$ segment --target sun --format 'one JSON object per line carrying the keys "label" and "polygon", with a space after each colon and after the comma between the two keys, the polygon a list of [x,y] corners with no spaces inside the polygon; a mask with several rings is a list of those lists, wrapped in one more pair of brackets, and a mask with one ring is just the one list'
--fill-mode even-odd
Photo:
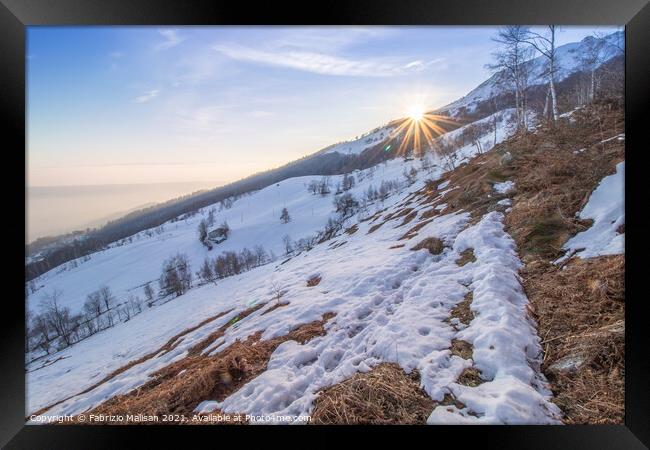
{"label": "sun", "polygon": [[457,123],[452,117],[430,113],[420,102],[414,103],[406,110],[407,115],[393,131],[392,136],[397,138],[401,141],[397,150],[397,154],[404,155],[411,153],[422,156],[428,149],[436,151],[436,138],[448,131],[441,125],[448,124],[453,125]]}
{"label": "sun", "polygon": [[424,108],[418,105],[414,105],[409,109],[408,114],[410,120],[418,122],[424,118],[425,113]]}

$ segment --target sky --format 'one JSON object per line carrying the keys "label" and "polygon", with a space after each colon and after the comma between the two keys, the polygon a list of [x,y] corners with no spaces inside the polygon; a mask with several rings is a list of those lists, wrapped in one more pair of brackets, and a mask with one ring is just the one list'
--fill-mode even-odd
{"label": "sky", "polygon": [[[492,41],[496,27],[254,27],[214,27],[29,27],[27,34],[27,182],[29,187],[196,182],[212,182],[216,186],[289,162],[340,141],[351,139],[391,120],[405,116],[414,103],[433,109],[459,99],[491,75],[486,66],[498,44]],[[580,40],[595,31],[615,30],[563,26],[557,36],[559,45]]]}

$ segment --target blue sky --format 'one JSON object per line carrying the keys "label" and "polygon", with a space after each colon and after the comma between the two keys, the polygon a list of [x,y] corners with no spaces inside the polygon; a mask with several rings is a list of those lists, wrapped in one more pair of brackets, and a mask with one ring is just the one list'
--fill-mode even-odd
{"label": "blue sky", "polygon": [[[433,109],[461,97],[491,75],[485,67],[496,44],[490,40],[497,29],[490,27],[73,27],[29,27],[28,32],[27,66],[28,72],[28,184],[32,186],[208,181],[220,184],[294,160],[336,142],[349,139],[397,117],[402,117],[414,102]],[[593,28],[565,27],[558,33],[559,45],[579,40],[593,32]]]}

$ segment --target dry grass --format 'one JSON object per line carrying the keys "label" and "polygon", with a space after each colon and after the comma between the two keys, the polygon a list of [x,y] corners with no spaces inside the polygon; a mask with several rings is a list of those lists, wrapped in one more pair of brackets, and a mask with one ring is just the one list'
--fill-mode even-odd
{"label": "dry grass", "polygon": [[450,314],[450,319],[457,318],[462,324],[467,325],[473,320],[474,316],[473,312],[471,311],[470,306],[473,300],[473,293],[474,292],[470,291],[466,294],[464,299],[453,307]]}
{"label": "dry grass", "polygon": [[372,233],[382,226],[385,222],[381,222],[374,225],[368,230],[367,234],[371,234]]}
{"label": "dry grass", "polygon": [[414,210],[414,208],[403,208],[395,213],[386,217],[386,220],[392,220],[398,218],[407,216],[411,214]]}
{"label": "dry grass", "polygon": [[452,344],[450,349],[452,354],[460,357],[464,359],[472,359],[473,353],[473,348],[471,344],[465,341],[457,339],[453,339]]}
{"label": "dry grass", "polygon": [[469,248],[460,253],[460,258],[455,261],[457,265],[462,266],[463,266],[471,262],[475,262],[476,258],[474,254],[473,248]]}
{"label": "dry grass", "polygon": [[429,219],[427,220],[423,220],[411,228],[402,236],[398,239],[401,240],[410,239],[418,235],[419,230],[421,229],[428,224],[432,222],[433,219]]}
{"label": "dry grass", "polygon": [[427,249],[432,255],[437,255],[441,254],[444,249],[444,243],[441,239],[434,237],[427,237],[418,243],[418,244],[411,248],[411,250],[415,251],[423,249]]}
{"label": "dry grass", "polygon": [[137,359],[133,360],[111,372],[99,381],[84,390],[38,410],[32,414],[39,415],[44,413],[53,407],[73,397],[87,393],[110,380],[125,371],[152,358],[158,354],[162,355],[174,349],[181,341],[181,337],[233,311],[229,310],[207,318],[196,325],[182,331],[171,338],[161,347]]}
{"label": "dry grass", "polygon": [[[606,104],[586,108],[575,113],[577,122],[573,124],[563,123],[552,129],[543,129],[537,134],[520,135],[509,142],[508,147],[513,157],[510,167],[510,178],[515,182],[517,190],[512,209],[508,215],[506,223],[524,255],[533,257],[537,256],[549,259],[559,256],[561,247],[568,237],[587,228],[589,224],[575,218],[575,214],[585,205],[591,193],[603,177],[615,171],[615,164],[624,159],[624,143],[615,139],[601,145],[602,137],[616,136],[623,128],[623,115],[621,109],[613,109]],[[543,144],[553,142],[554,150],[545,149]],[[573,152],[582,148],[586,149],[580,153]]]}
{"label": "dry grass", "polygon": [[623,423],[624,414],[624,255],[585,260],[576,259],[562,269],[545,263],[529,264],[522,272],[526,292],[535,311],[545,354],[543,368],[555,395],[554,401],[565,412],[565,422],[574,424],[597,423]]}
{"label": "dry grass", "polygon": [[473,367],[465,369],[460,375],[456,382],[462,385],[472,387],[476,387],[485,382],[481,377],[480,371]]}
{"label": "dry grass", "polygon": [[321,279],[321,276],[317,275],[313,275],[315,276],[311,276],[307,281],[307,287],[312,287],[316,286],[320,283]]}
{"label": "dry grass", "polygon": [[206,348],[225,333],[228,328],[263,307],[267,303],[260,303],[243,311],[230,321],[224,325],[188,350],[188,355],[193,355],[201,353]]}
{"label": "dry grass", "polygon": [[418,214],[417,211],[413,211],[411,212],[405,216],[403,220],[396,228],[400,227],[409,223],[414,219],[416,218]]}
{"label": "dry grass", "polygon": [[367,373],[357,373],[351,378],[322,391],[316,401],[312,416],[312,424],[424,424],[436,404],[419,386],[419,374],[415,371],[408,375],[395,363],[384,363],[377,366]]}
{"label": "dry grass", "polygon": [[260,314],[260,316],[262,316],[270,313],[276,310],[276,309],[288,306],[290,303],[288,302],[284,303],[276,302],[273,306],[268,309]]}
{"label": "dry grass", "polygon": [[[544,352],[543,371],[549,380],[555,396],[554,401],[564,411],[564,421],[569,424],[624,423],[624,255],[583,260],[574,257],[562,269],[548,262],[561,255],[561,247],[568,237],[590,226],[588,222],[574,219],[586,203],[591,193],[603,177],[614,172],[616,163],[624,159],[624,143],[615,139],[605,143],[599,142],[623,131],[623,112],[613,104],[603,103],[585,108],[575,113],[576,123],[563,122],[553,129],[543,129],[537,134],[520,135],[508,144],[512,155],[512,177],[517,187],[512,210],[506,217],[507,229],[517,243],[525,267],[521,272],[524,286],[537,322]],[[584,147],[584,152],[573,153]]]}
{"label": "dry grass", "polygon": [[401,248],[405,247],[405,244],[395,244],[397,245],[390,246],[389,249],[394,249]]}
{"label": "dry grass", "polygon": [[351,235],[357,232],[358,230],[358,226],[359,225],[355,224],[354,225],[346,229],[345,232],[346,234]]}
{"label": "dry grass", "polygon": [[325,334],[324,324],[335,315],[327,312],[321,320],[300,326],[286,335],[265,341],[260,341],[261,332],[256,333],[243,342],[237,341],[214,356],[199,355],[191,355],[164,368],[153,374],[153,380],[125,395],[115,396],[87,413],[96,414],[143,414],[160,416],[164,414],[192,414],[193,410],[201,401],[209,399],[221,401],[234,392],[247,382],[265,370],[271,354],[283,342],[293,340],[304,343],[315,337]]}
{"label": "dry grass", "polygon": [[421,219],[431,219],[440,214],[440,211],[434,206],[424,211],[421,215]]}

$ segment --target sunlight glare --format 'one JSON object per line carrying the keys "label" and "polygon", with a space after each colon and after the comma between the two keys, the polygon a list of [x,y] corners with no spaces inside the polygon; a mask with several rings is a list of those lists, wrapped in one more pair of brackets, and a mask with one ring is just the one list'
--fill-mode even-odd
{"label": "sunlight glare", "polygon": [[418,105],[413,105],[409,110],[408,114],[410,119],[417,122],[421,120],[424,116],[425,112],[424,113],[424,108]]}

